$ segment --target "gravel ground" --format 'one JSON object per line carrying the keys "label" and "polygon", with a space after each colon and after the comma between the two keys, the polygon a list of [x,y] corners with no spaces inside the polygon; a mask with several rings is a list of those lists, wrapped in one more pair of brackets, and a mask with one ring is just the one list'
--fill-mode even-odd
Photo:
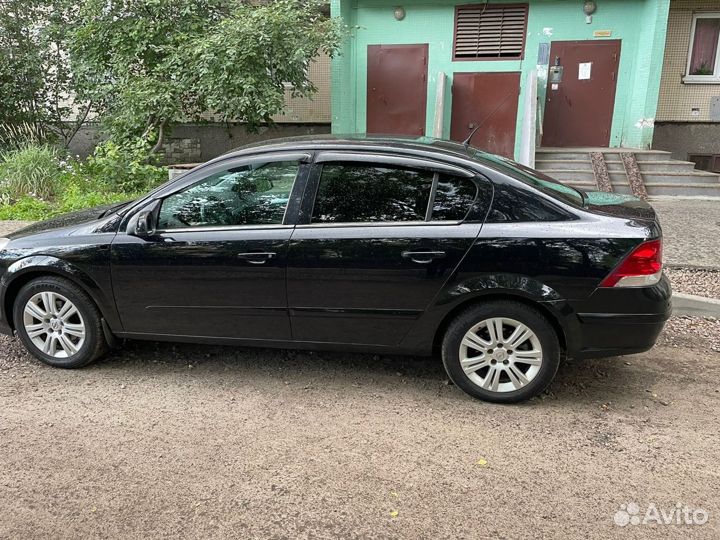
{"label": "gravel ground", "polygon": [[711,298],[720,299],[720,269],[716,270],[708,270],[677,268],[666,268],[665,273],[670,278],[672,286],[674,292],[697,295]]}
{"label": "gravel ground", "polygon": [[[0,337],[0,538],[153,537],[372,538],[645,538],[651,535],[688,539],[720,537],[720,490],[717,464],[720,459],[720,354],[711,349],[712,328],[691,319],[675,319],[654,351],[629,357],[566,363],[546,395],[520,406],[491,405],[472,400],[448,383],[439,360],[131,342],[107,359],[80,371],[47,368],[28,357],[16,341]],[[671,510],[677,502],[707,511],[711,519],[703,526],[616,526],[612,520],[621,505],[631,503]]]}
{"label": "gravel ground", "polygon": [[708,348],[715,352],[720,352],[720,320],[712,318],[686,317],[673,317],[668,322],[666,326],[666,330],[661,339],[661,343],[674,347],[685,347],[689,340],[699,338],[705,343]]}
{"label": "gravel ground", "polygon": [[[49,368],[31,359],[15,340],[0,336],[0,538],[153,537],[398,538],[643,537],[720,538],[720,491],[717,464],[720,459],[720,321],[683,317],[671,319],[655,350],[637,356],[566,363],[547,393],[527,404],[503,407],[474,401],[449,384],[437,359],[208,347],[133,342],[91,367],[73,372]],[[708,511],[710,520],[702,526],[615,526],[613,516],[632,501],[638,504],[642,515],[650,503],[667,512],[679,503]],[[687,246],[689,226],[676,227],[681,208],[659,204],[671,260],[702,266],[718,265],[720,236],[708,230],[701,235],[712,251],[699,257]],[[669,271],[676,290],[718,294],[713,272]],[[0,236],[21,225],[0,222]]]}

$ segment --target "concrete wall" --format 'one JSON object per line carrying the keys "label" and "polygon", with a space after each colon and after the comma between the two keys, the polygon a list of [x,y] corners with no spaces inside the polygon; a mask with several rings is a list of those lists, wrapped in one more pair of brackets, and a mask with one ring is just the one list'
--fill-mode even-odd
{"label": "concrete wall", "polygon": [[[330,133],[330,125],[326,123],[313,124],[309,123],[288,123],[276,124],[270,127],[261,127],[257,133],[249,133],[242,124],[228,124],[182,124],[175,127],[167,138],[162,150],[166,157],[164,164],[203,162],[235,148],[253,142],[283,137]],[[101,138],[97,126],[89,124],[81,130],[70,145],[71,154],[83,157],[90,155]]]}
{"label": "concrete wall", "polygon": [[[539,44],[558,40],[592,40],[594,30],[609,30],[613,33],[607,38],[623,40],[610,145],[648,148],[651,144],[662,62],[669,0],[601,0],[590,24],[586,23],[581,2],[576,0],[531,0],[524,60],[500,61],[452,61],[454,5],[466,4],[469,0],[410,0],[402,4],[406,11],[405,19],[397,22],[392,15],[395,4],[380,0],[333,0],[331,7],[334,16],[342,16],[352,31],[340,56],[333,61],[332,74],[333,133],[364,132],[366,125],[366,105],[367,45],[372,44],[400,44],[429,43],[429,53],[426,133],[432,133],[438,72],[447,73],[443,137],[449,137],[452,101],[451,90],[453,72],[521,71],[521,81],[526,81],[530,71],[538,69],[538,101],[544,105],[548,65],[537,66]],[[518,120],[524,116],[527,88],[523,85],[519,99]],[[522,121],[517,121],[515,155],[519,156]],[[517,3],[517,0],[495,0],[495,3]]]}
{"label": "concrete wall", "polygon": [[676,159],[687,160],[689,154],[720,154],[720,123],[656,123],[653,149],[669,151],[673,153],[672,157]]}

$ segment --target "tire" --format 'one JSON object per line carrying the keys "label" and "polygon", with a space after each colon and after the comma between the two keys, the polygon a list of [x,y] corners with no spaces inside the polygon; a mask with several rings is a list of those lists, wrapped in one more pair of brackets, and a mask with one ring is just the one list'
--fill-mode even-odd
{"label": "tire", "polygon": [[[84,291],[68,280],[58,277],[48,276],[29,281],[19,292],[13,305],[13,317],[18,336],[28,352],[43,362],[54,367],[67,368],[77,368],[85,366],[104,355],[109,350],[102,328],[102,317],[95,303]],[[53,305],[50,310],[46,309],[47,304]]]}
{"label": "tire", "polygon": [[[557,334],[548,320],[538,311],[524,304],[511,301],[494,301],[471,307],[459,314],[448,326],[442,345],[442,356],[445,369],[452,382],[469,395],[485,401],[499,403],[515,403],[527,400],[541,393],[552,382],[560,363],[560,347]],[[503,339],[493,339],[499,335],[498,328],[502,328]]]}

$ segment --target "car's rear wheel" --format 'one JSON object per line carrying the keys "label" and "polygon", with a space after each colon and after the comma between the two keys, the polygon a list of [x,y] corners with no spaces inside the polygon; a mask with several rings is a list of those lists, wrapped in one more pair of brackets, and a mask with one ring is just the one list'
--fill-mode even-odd
{"label": "car's rear wheel", "polygon": [[16,297],[13,311],[15,327],[19,337],[26,349],[41,361],[54,367],[71,368],[82,367],[102,356],[107,350],[107,344],[103,333],[101,315],[91,298],[83,291],[70,281],[56,277],[43,277],[31,281],[22,288]]}
{"label": "car's rear wheel", "polygon": [[550,383],[554,377],[560,362],[560,348],[556,332],[547,319],[538,311],[524,304],[510,301],[495,301],[473,306],[461,313],[450,323],[443,340],[442,352],[444,365],[450,379],[461,389],[472,396],[487,401],[503,403],[512,403],[527,400],[541,393]]}

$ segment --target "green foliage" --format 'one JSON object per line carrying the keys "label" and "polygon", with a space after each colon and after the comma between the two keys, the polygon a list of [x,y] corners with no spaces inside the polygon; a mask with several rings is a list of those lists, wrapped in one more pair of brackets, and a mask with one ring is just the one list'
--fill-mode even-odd
{"label": "green foliage", "polygon": [[69,66],[68,45],[67,40],[74,27],[77,15],[76,1],[67,0],[5,0],[0,3],[0,124],[22,128],[23,125],[32,125],[36,135],[35,142],[52,142],[59,138],[67,141],[77,130],[78,124],[85,120],[82,112],[77,122],[69,121],[72,110],[89,110],[86,104],[76,102],[73,90],[73,78]]}
{"label": "green foliage", "polygon": [[17,124],[0,124],[0,149],[9,150],[19,150],[28,146],[35,146],[40,145],[49,138],[43,126],[27,122],[21,122]]}
{"label": "green foliage", "polygon": [[249,4],[228,0],[127,0],[120,2],[88,0],[80,10],[80,21],[71,38],[71,56],[78,89],[82,97],[96,104],[101,118],[115,143],[120,143],[137,138],[148,139],[150,131],[161,139],[164,130],[180,120],[200,119],[202,113],[211,112],[220,120],[245,121],[252,129],[283,109],[285,86],[290,83],[296,95],[310,96],[316,89],[307,78],[307,66],[321,51],[334,55],[341,39],[341,27],[338,21],[328,19],[321,14],[322,1],[282,0]]}
{"label": "green foliage", "polygon": [[121,146],[111,141],[107,141],[96,147],[94,154],[88,158],[79,174],[93,179],[106,185],[111,191],[123,193],[133,193],[151,188],[168,178],[165,169],[148,162],[149,144],[141,139],[136,139]]}
{"label": "green foliage", "polygon": [[44,201],[28,196],[24,196],[12,204],[0,204],[0,220],[20,220],[35,221],[45,219],[52,215],[51,206],[48,202]]}
{"label": "green foliage", "polygon": [[[5,155],[8,159],[0,164],[0,177],[12,169],[11,182],[0,182],[0,219],[37,220],[46,219],[55,215],[76,210],[134,199],[166,180],[168,175],[164,168],[146,163],[147,143],[133,148],[121,148],[109,142],[98,147],[94,155],[84,162],[62,160],[56,150],[43,146],[31,147]],[[41,193],[37,186],[52,187]]]}
{"label": "green foliage", "polygon": [[47,200],[55,196],[58,188],[58,179],[62,171],[62,165],[59,160],[57,150],[47,146],[29,146],[22,149],[9,152],[0,157],[0,194],[11,200],[17,200],[25,196],[29,196]]}

